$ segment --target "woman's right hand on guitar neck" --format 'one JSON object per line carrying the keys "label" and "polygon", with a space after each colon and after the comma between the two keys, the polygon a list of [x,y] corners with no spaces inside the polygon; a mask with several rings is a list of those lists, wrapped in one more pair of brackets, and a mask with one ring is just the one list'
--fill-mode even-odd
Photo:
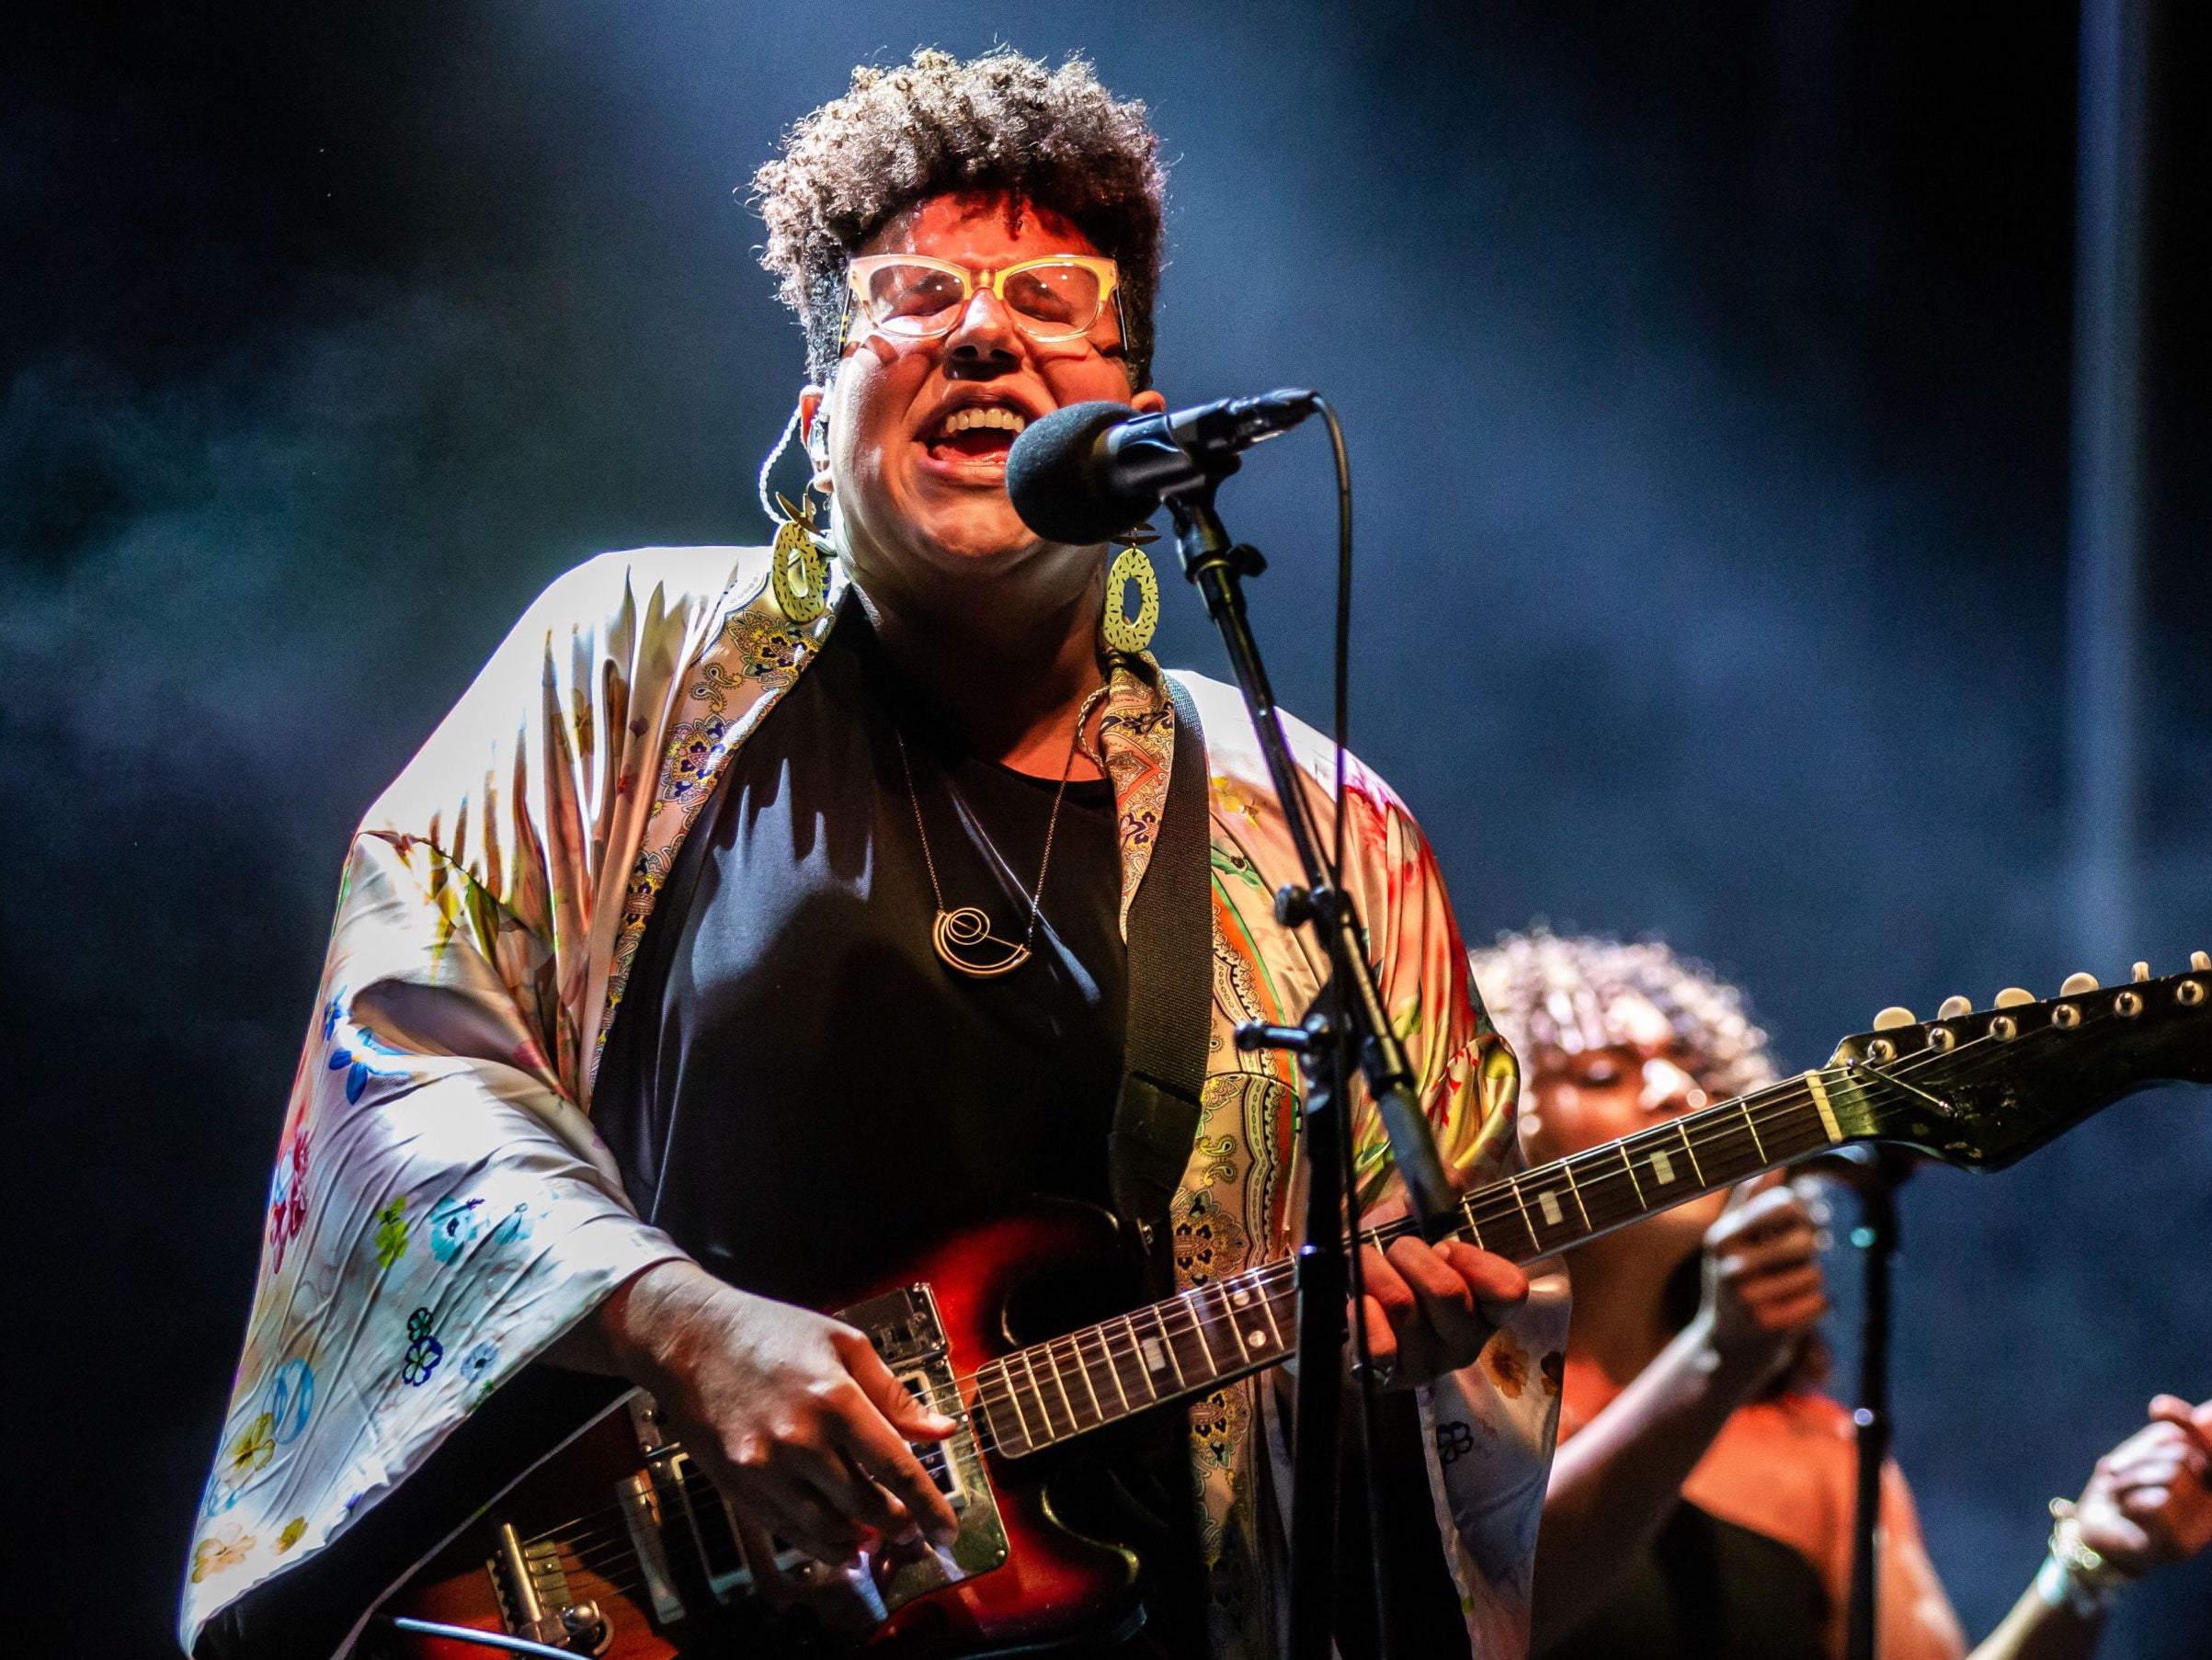
{"label": "woman's right hand on guitar neck", "polygon": [[612,1371],[651,1391],[671,1430],[728,1499],[758,1583],[767,1590],[793,1591],[774,1570],[771,1537],[832,1566],[849,1563],[870,1530],[902,1544],[920,1534],[946,1545],[958,1534],[958,1518],[907,1443],[941,1440],[955,1432],[955,1422],[925,1407],[894,1376],[861,1333],[833,1318],[731,1288],[689,1259],[670,1259],[644,1270],[609,1297],[555,1348],[555,1362]]}

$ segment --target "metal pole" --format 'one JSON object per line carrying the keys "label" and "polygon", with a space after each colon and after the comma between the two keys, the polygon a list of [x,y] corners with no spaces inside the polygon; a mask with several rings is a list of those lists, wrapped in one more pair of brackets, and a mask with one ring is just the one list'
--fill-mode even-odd
{"label": "metal pole", "polygon": [[1892,1181],[1877,1171],[1857,1188],[1862,1219],[1852,1238],[1861,1251],[1864,1270],[1858,1405],[1853,1415],[1857,1450],[1853,1563],[1848,1608],[1845,1660],[1876,1660],[1879,1651],[1879,1507],[1882,1472],[1889,1451],[1892,1432],[1889,1401],[1889,1345],[1892,1318],[1892,1269],[1898,1247],[1897,1209]]}
{"label": "metal pole", "polygon": [[2133,860],[2137,812],[2135,708],[2140,539],[2140,355],[2148,0],[2082,0],[2081,20],[2067,709],[2074,945],[2083,961],[2110,966],[2135,953]]}

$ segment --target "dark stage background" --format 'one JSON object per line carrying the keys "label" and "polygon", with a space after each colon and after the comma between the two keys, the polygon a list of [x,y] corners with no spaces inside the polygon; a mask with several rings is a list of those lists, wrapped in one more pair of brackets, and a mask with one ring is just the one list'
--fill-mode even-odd
{"label": "dark stage background", "polygon": [[[1092,52],[1110,85],[1150,99],[1175,167],[1158,374],[1172,401],[1311,382],[1344,407],[1361,495],[1355,740],[1424,816],[1472,938],[1544,913],[1561,924],[1664,936],[1741,977],[1790,1065],[1812,1063],[1882,1004],[2055,984],[2076,963],[2067,944],[2062,727],[2075,14],[2046,0],[1997,8],[1789,0],[1532,6],[806,5],[338,1],[313,6],[13,8],[0,29],[0,1071],[12,1181],[10,1509],[30,1530],[9,1555],[10,1615],[75,1621],[74,1654],[159,1654],[246,1302],[268,1167],[348,829],[542,583],[596,549],[763,537],[749,483],[800,379],[800,345],[750,256],[759,228],[729,192],[854,63],[935,43]],[[2135,1100],[2003,1177],[1926,1176],[1905,1201],[1899,1444],[1939,1565],[1973,1635],[1987,1631],[2036,1564],[2048,1495],[2072,1492],[2157,1389],[2212,1395],[2212,1122],[2198,1094]],[[2166,972],[2212,938],[2212,657],[2207,657],[2205,16],[2171,6],[2155,40],[2143,839],[2135,951]],[[1275,554],[1260,616],[1291,704],[1326,711],[1327,451],[1305,434],[1258,456],[1228,497],[1236,527]],[[2131,1596],[2104,1652],[2170,1657],[2212,1651],[2212,1563]],[[1167,659],[1217,667],[1194,598],[1170,594]]]}

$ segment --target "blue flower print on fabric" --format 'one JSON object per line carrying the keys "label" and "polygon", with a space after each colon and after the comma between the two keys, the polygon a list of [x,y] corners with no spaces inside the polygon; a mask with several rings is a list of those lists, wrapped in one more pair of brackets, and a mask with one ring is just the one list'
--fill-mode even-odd
{"label": "blue flower print on fabric", "polygon": [[[403,1052],[382,1042],[366,1028],[348,1020],[348,989],[340,985],[325,1006],[322,1015],[321,1030],[324,1042],[334,1045],[326,1060],[327,1070],[346,1073],[345,1087],[348,1103],[358,1103],[371,1078],[381,1071],[369,1057],[372,1055],[397,1055]],[[342,1026],[345,1029],[346,1042],[337,1042]]]}
{"label": "blue flower print on fabric", "polygon": [[434,1255],[440,1263],[450,1263],[479,1237],[484,1229],[484,1199],[475,1196],[464,1200],[449,1197],[437,1201],[429,1214],[430,1244]]}
{"label": "blue flower print on fabric", "polygon": [[518,1201],[511,1211],[492,1226],[490,1236],[494,1248],[508,1246],[528,1241],[532,1234],[533,1220],[528,1201]]}
{"label": "blue flower print on fabric", "polygon": [[345,1091],[348,1104],[359,1102],[371,1078],[384,1070],[376,1066],[368,1057],[372,1054],[394,1055],[403,1052],[381,1041],[364,1028],[356,1026],[351,1029],[349,1039],[352,1048],[342,1045],[334,1046],[326,1061],[327,1070],[346,1072]]}
{"label": "blue flower print on fabric", "polygon": [[459,1364],[459,1370],[466,1396],[465,1404],[472,1410],[495,1393],[491,1374],[498,1360],[500,1351],[497,1342],[486,1340],[478,1343],[466,1353]]}
{"label": "blue flower print on fabric", "polygon": [[274,1439],[279,1446],[290,1443],[302,1432],[313,1410],[315,1386],[314,1371],[305,1359],[295,1355],[282,1362],[273,1375],[263,1402],[272,1422]]}
{"label": "blue flower print on fabric", "polygon": [[433,1316],[429,1307],[419,1307],[409,1315],[407,1330],[409,1340],[402,1368],[403,1381],[410,1386],[419,1387],[427,1382],[438,1368],[444,1351],[442,1343],[432,1334]]}
{"label": "blue flower print on fabric", "polygon": [[496,1342],[486,1340],[477,1344],[463,1358],[460,1364],[462,1373],[465,1381],[472,1383],[480,1381],[496,1362],[500,1351]]}

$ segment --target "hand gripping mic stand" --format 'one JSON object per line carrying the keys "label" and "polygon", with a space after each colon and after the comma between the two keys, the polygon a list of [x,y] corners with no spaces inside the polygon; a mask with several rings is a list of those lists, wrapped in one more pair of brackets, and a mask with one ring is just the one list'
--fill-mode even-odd
{"label": "hand gripping mic stand", "polygon": [[1451,1230],[1455,1202],[1417,1097],[1403,1046],[1390,1028],[1358,914],[1323,860],[1307,789],[1284,740],[1271,687],[1247,615],[1242,580],[1265,570],[1258,550],[1231,542],[1214,507],[1214,488],[1239,465],[1233,453],[1203,458],[1203,477],[1166,493],[1184,574],[1202,594],[1226,649],[1304,872],[1305,887],[1286,884],[1275,896],[1278,921],[1311,930],[1331,963],[1331,977],[1299,1026],[1245,1023],[1236,1034],[1240,1049],[1279,1048],[1297,1053],[1306,1086],[1301,1134],[1308,1188],[1304,1238],[1297,1256],[1299,1298],[1291,1541],[1289,1655],[1294,1660],[1327,1660],[1332,1652],[1336,1570],[1336,1527],[1348,1268],[1345,1232],[1347,1061],[1355,1058],[1381,1119],[1417,1221],[1431,1240]]}

